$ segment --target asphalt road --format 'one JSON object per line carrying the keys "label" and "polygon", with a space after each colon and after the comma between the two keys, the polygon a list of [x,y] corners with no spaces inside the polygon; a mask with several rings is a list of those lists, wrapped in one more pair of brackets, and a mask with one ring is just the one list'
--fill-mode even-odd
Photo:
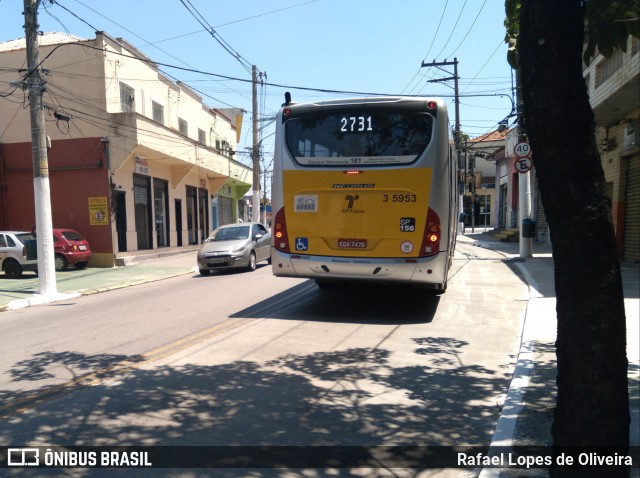
{"label": "asphalt road", "polygon": [[[251,273],[232,273],[200,277],[197,273],[41,306],[3,312],[0,321],[3,351],[0,363],[0,440],[4,443],[33,446],[66,445],[332,445],[489,445],[508,388],[519,345],[527,288],[495,251],[459,244],[447,293],[439,296],[389,287],[321,291],[309,280],[274,278],[266,265]],[[325,475],[318,471],[218,470],[213,474],[195,470],[119,471],[126,476],[416,476],[409,470],[342,471]],[[69,469],[42,476],[106,476],[109,470]],[[476,476],[467,470],[452,470],[431,476]],[[13,476],[41,476],[42,470],[21,471]]]}

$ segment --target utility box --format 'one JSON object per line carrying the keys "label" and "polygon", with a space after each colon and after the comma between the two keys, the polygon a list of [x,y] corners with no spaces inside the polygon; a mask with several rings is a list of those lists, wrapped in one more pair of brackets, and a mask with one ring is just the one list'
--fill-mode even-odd
{"label": "utility box", "polygon": [[528,218],[524,218],[522,222],[522,237],[527,238],[531,238],[535,237],[535,230],[536,222],[533,220]]}

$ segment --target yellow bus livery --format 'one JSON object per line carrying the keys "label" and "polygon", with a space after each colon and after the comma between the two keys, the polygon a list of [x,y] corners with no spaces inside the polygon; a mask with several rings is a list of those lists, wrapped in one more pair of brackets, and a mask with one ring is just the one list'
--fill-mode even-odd
{"label": "yellow bus livery", "polygon": [[314,278],[321,288],[339,282],[364,280],[415,283],[442,292],[446,289],[448,271],[455,244],[457,185],[448,136],[448,119],[444,101],[434,99],[385,97],[329,101],[307,104],[286,103],[280,110],[277,117],[272,194],[274,216],[272,224],[272,271],[277,276]]}

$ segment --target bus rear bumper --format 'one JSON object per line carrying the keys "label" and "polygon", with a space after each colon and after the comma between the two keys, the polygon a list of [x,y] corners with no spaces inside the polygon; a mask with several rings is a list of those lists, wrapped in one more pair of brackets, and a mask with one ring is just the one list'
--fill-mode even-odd
{"label": "bus rear bumper", "polygon": [[437,288],[446,284],[447,262],[447,252],[441,252],[434,256],[426,258],[409,259],[401,258],[373,258],[333,257],[293,254],[284,254],[272,248],[272,268],[274,276],[289,277],[300,277],[321,280],[367,280],[385,282],[398,282],[433,285]]}

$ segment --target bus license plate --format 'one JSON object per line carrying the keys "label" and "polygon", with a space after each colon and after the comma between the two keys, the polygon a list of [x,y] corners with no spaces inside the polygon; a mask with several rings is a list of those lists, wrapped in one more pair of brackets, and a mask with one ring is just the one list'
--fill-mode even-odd
{"label": "bus license plate", "polygon": [[366,249],[367,245],[367,239],[338,239],[338,248],[359,249]]}

